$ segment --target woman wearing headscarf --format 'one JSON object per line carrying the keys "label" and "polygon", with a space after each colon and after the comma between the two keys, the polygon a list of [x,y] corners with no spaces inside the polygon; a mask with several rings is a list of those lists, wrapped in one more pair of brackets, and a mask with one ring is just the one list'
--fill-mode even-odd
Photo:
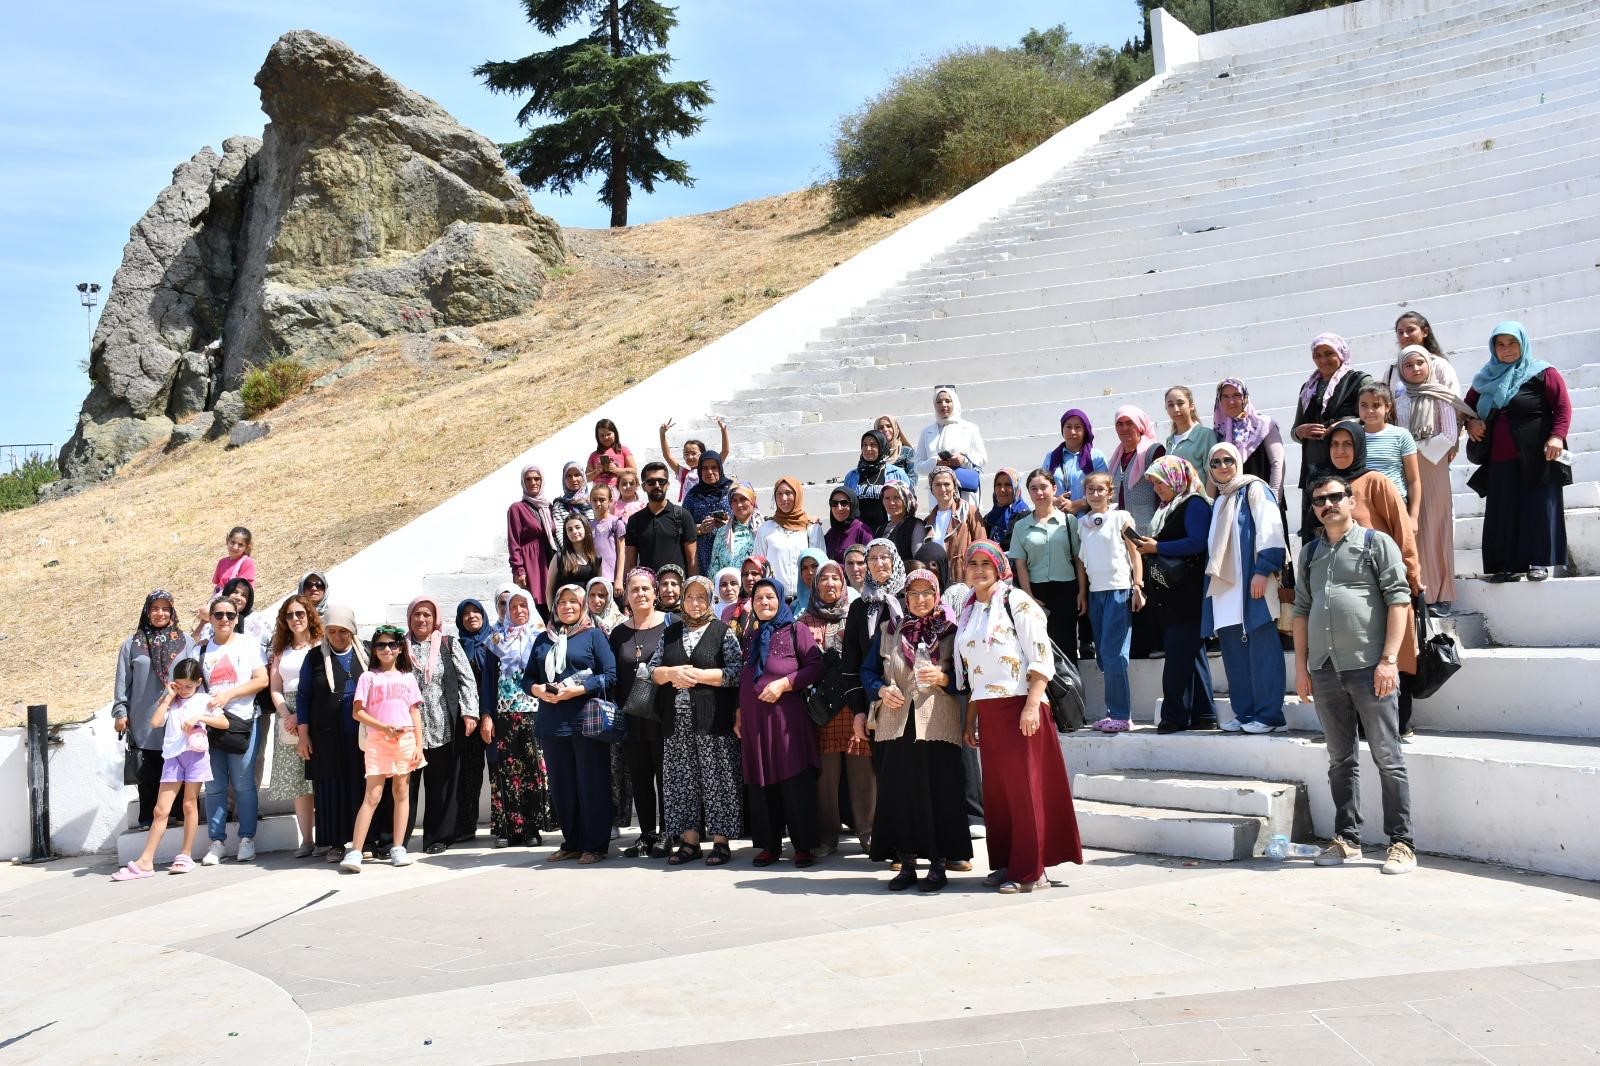
{"label": "woman wearing headscarf", "polygon": [[842,686],[857,727],[864,733],[869,704],[864,692],[861,671],[881,624],[887,619],[898,618],[903,610],[899,597],[905,588],[906,567],[893,541],[880,537],[867,545],[867,575],[859,597],[847,610],[845,629],[841,639]]}
{"label": "woman wearing headscarf", "polygon": [[841,484],[857,498],[860,519],[874,531],[881,526],[885,517],[880,498],[886,470],[890,468],[888,454],[889,447],[885,432],[875,428],[863,434],[860,441],[860,455],[856,467],[845,474]]}
{"label": "woman wearing headscarf", "polygon": [[954,661],[958,686],[971,689],[966,741],[978,749],[981,759],[988,856],[992,871],[983,883],[1008,894],[1048,887],[1045,869],[1062,862],[1082,863],[1082,849],[1064,762],[1045,698],[1047,685],[1055,670],[1043,610],[1029,596],[1009,586],[1010,569],[1005,556],[993,542],[981,541],[970,547],[966,573],[972,592],[958,622]]}
{"label": "woman wearing headscarf", "polygon": [[821,678],[822,653],[807,627],[797,624],[777,577],[758,580],[752,596],[757,628],[747,640],[734,731],[741,741],[741,763],[746,786],[749,835],[758,850],[753,864],[763,868],[779,860],[785,835],[793,842],[795,867],[802,869],[815,864],[814,850],[819,844],[816,779],[820,763],[816,733],[803,704],[803,691]]}
{"label": "woman wearing headscarf", "polygon": [[1455,597],[1453,488],[1449,469],[1456,456],[1463,417],[1476,418],[1476,412],[1461,400],[1457,376],[1449,360],[1419,344],[1403,346],[1391,374],[1395,383],[1394,419],[1409,430],[1417,444],[1420,480],[1425,506],[1419,511],[1416,534],[1426,596],[1438,615],[1445,615]]}
{"label": "woman wearing headscarf", "polygon": [[326,849],[328,861],[340,861],[346,843],[351,843],[355,821],[365,793],[365,763],[358,741],[358,726],[352,714],[357,681],[368,665],[365,649],[358,638],[354,610],[333,603],[323,615],[322,641],[310,649],[302,662],[294,699],[301,756],[313,789],[314,843],[318,849]]}
{"label": "woman wearing headscarf", "polygon": [[468,598],[458,604],[455,615],[458,643],[471,668],[476,687],[480,714],[478,730],[459,742],[458,800],[455,838],[457,842],[469,841],[476,836],[488,748],[494,741],[494,717],[498,700],[499,664],[490,643],[493,632],[487,611],[479,600]]}
{"label": "woman wearing headscarf", "polygon": [[138,816],[136,829],[150,829],[160,784],[164,730],[152,728],[150,719],[170,680],[172,667],[179,659],[195,657],[195,643],[181,628],[171,593],[158,588],[146,596],[135,632],[122,643],[117,660],[112,713],[115,729],[137,755]]}
{"label": "woman wearing headscarf", "polygon": [[551,503],[551,508],[557,551],[566,545],[565,523],[568,516],[574,514],[582,515],[592,526],[593,518],[593,507],[588,495],[588,486],[583,467],[575,461],[567,461],[562,470],[562,491]]}
{"label": "woman wearing headscarf", "polygon": [[307,858],[314,852],[313,790],[307,775],[304,759],[299,755],[299,737],[296,696],[304,662],[311,650],[323,637],[322,621],[315,608],[304,596],[297,594],[285,599],[279,607],[268,655],[268,692],[273,711],[267,728],[272,739],[273,759],[263,781],[269,799],[292,804],[301,841],[295,858]]}
{"label": "woman wearing headscarf", "polygon": [[1016,519],[1028,513],[1029,507],[1023,494],[1021,480],[1016,470],[1010,467],[1001,469],[995,474],[992,485],[992,507],[983,517],[987,538],[1001,545],[1003,549],[1008,549],[1013,524]]}
{"label": "woman wearing headscarf", "polygon": [[[585,607],[590,623],[601,631],[609,640],[615,628],[623,622],[624,615],[612,593],[612,582],[608,579],[598,575],[587,582]],[[632,824],[632,792],[627,763],[622,743],[610,744],[612,803],[612,825],[618,837],[621,829]],[[619,676],[616,705],[622,707],[624,687]]]}
{"label": "woman wearing headscarf", "polygon": [[765,558],[771,567],[773,575],[787,588],[797,588],[798,566],[801,554],[808,548],[824,549],[823,526],[804,511],[804,488],[797,479],[786,475],[777,479],[774,489],[774,515],[761,526],[756,537],[755,553]]}
{"label": "woman wearing headscarf", "polygon": [[[976,424],[962,419],[960,401],[954,386],[944,385],[936,387],[933,397],[934,422],[923,430],[916,451],[916,473],[930,477],[936,469],[970,469],[980,477],[987,460],[986,448],[980,431]],[[976,487],[962,492],[962,499],[975,507],[979,499]]]}
{"label": "woman wearing headscarf", "polygon": [[[633,806],[638,814],[640,837],[622,851],[625,857],[660,857],[665,853],[662,846],[663,782],[663,725],[658,708],[655,719],[636,716],[629,720],[627,736],[617,747],[621,750]],[[647,568],[637,568],[623,578],[628,615],[612,629],[609,638],[617,669],[616,703],[625,707],[635,684],[652,685],[649,664],[656,658],[668,620],[656,607],[654,576]]]}
{"label": "woman wearing headscarf", "polygon": [[852,593],[859,594],[866,578],[866,545],[853,545],[845,550],[842,565],[848,586]]}
{"label": "woman wearing headscarf", "polygon": [[934,507],[925,520],[925,541],[937,544],[943,548],[950,565],[952,581],[961,582],[966,550],[972,543],[986,538],[983,521],[976,506],[959,493],[954,471],[941,466],[930,475],[929,486],[935,502]]}
{"label": "woman wearing headscarf", "polygon": [[[1224,378],[1217,386],[1213,412],[1213,425],[1220,442],[1231,444],[1239,454],[1241,467],[1234,473],[1254,477],[1264,484],[1276,500],[1287,530],[1287,496],[1284,491],[1285,453],[1279,425],[1274,419],[1257,411],[1250,399],[1249,389],[1239,378]],[[1203,479],[1209,473],[1202,470]]]}
{"label": "woman wearing headscarf", "polygon": [[1056,488],[1056,505],[1065,513],[1080,514],[1087,509],[1083,488],[1084,477],[1094,472],[1109,472],[1109,466],[1104,454],[1094,447],[1094,429],[1088,415],[1079,408],[1065,410],[1060,419],[1061,443],[1045,455],[1040,466],[1052,475]]}
{"label": "woman wearing headscarf", "polygon": [[1221,724],[1224,730],[1263,733],[1286,729],[1283,708],[1287,673],[1275,623],[1281,608],[1277,593],[1278,577],[1286,565],[1287,543],[1282,513],[1268,484],[1256,475],[1243,472],[1245,463],[1237,446],[1224,440],[1212,448],[1208,462],[1210,481],[1216,492],[1208,538],[1201,619],[1202,634],[1219,640],[1234,719]]}
{"label": "woman wearing headscarf", "polygon": [[739,567],[727,566],[717,570],[712,579],[717,594],[714,603],[714,612],[719,619],[725,621],[741,601],[743,593],[743,584]]}
{"label": "woman wearing headscarf", "polygon": [[841,825],[839,796],[841,777],[849,788],[851,818],[864,850],[869,846],[874,827],[875,787],[871,748],[864,732],[857,732],[846,696],[842,651],[844,626],[850,601],[843,567],[829,559],[818,569],[808,607],[798,620],[810,631],[822,653],[822,678],[817,684],[835,713],[831,720],[820,728],[818,738],[820,758],[817,798],[820,833],[819,856],[837,851]]}
{"label": "woman wearing headscarf", "polygon": [[536,640],[543,630],[528,591],[515,588],[508,597],[505,625],[491,637],[490,646],[499,661],[499,678],[493,730],[494,739],[488,753],[491,781],[491,833],[496,847],[542,845],[542,832],[554,826],[550,809],[545,762],[535,733],[536,703],[522,687]]}
{"label": "woman wearing headscarf", "polygon": [[917,515],[917,498],[910,481],[896,468],[889,471],[879,499],[884,505],[886,517],[883,526],[877,530],[878,537],[890,540],[902,558],[909,558],[926,536],[926,525]]}
{"label": "woman wearing headscarf", "polygon": [[1488,442],[1487,457],[1469,483],[1485,500],[1482,567],[1492,581],[1514,581],[1525,572],[1530,580],[1546,580],[1551,567],[1567,565],[1563,489],[1572,482],[1571,464],[1561,460],[1571,426],[1572,406],[1567,385],[1557,369],[1533,357],[1531,342],[1520,322],[1506,321],[1496,326],[1490,338],[1490,358],[1474,377],[1465,401],[1479,416],[1467,428],[1473,442]]}
{"label": "woman wearing headscarf", "polygon": [[1127,511],[1133,516],[1137,533],[1144,534],[1150,532],[1150,522],[1159,505],[1153,486],[1145,478],[1144,473],[1155,460],[1165,454],[1165,450],[1158,440],[1153,421],[1142,409],[1130,404],[1117,409],[1114,415],[1114,428],[1119,442],[1107,463],[1113,480],[1113,507]]}
{"label": "woman wearing headscarf", "polygon": [[1138,551],[1177,564],[1166,571],[1177,579],[1166,588],[1159,588],[1148,576],[1154,562],[1146,562],[1146,587],[1155,593],[1156,612],[1163,629],[1163,697],[1158,733],[1176,733],[1193,727],[1212,728],[1216,722],[1212,680],[1202,634],[1202,604],[1212,510],[1197,470],[1184,458],[1162,455],[1145,471],[1162,504],[1151,521],[1155,536],[1137,538]]}
{"label": "woman wearing headscarf", "polygon": [[873,538],[872,528],[864,520],[855,491],[847,486],[838,486],[831,490],[829,498],[829,526],[824,535],[826,558],[842,563],[845,550],[856,545],[863,546]]}
{"label": "woman wearing headscarf", "polygon": [[657,609],[669,615],[679,611],[686,576],[682,568],[674,564],[667,564],[654,572]]}
{"label": "woman wearing headscarf", "polygon": [[558,549],[558,524],[549,500],[544,495],[542,470],[536,465],[529,464],[521,472],[522,497],[507,509],[508,564],[515,584],[530,591],[532,606],[542,614],[547,613],[547,606],[544,602],[549,563]]}
{"label": "woman wearing headscarf", "polygon": [[[743,832],[741,753],[739,741],[734,733],[743,650],[731,628],[711,613],[709,582],[697,576],[686,590],[683,613],[666,629],[650,659],[650,675],[657,687],[657,710],[663,742],[662,784],[664,796],[664,833],[682,842],[667,861],[680,866],[702,856],[707,866],[725,865],[731,858],[729,841]],[[711,836],[711,854],[704,855],[703,836]]]}
{"label": "woman wearing headscarf", "polygon": [[696,560],[703,573],[713,565],[714,545],[718,532],[731,521],[730,485],[724,473],[721,455],[714,451],[706,451],[701,454],[697,469],[699,478],[686,490],[682,502],[697,524],[697,545]]}
{"label": "woman wearing headscarf", "polygon": [[970,863],[973,852],[967,823],[966,778],[962,757],[963,705],[947,688],[954,677],[955,622],[940,600],[940,587],[933,572],[919,567],[906,576],[906,612],[897,620],[886,620],[874,637],[861,672],[864,694],[871,707],[867,725],[880,752],[879,801],[869,855],[876,861],[898,860],[899,872],[886,886],[895,892],[917,883],[917,859],[928,860],[929,870],[919,889],[936,892],[947,883],[946,862]]}
{"label": "woman wearing headscarf", "polygon": [[729,520],[715,533],[709,567],[713,572],[730,567],[738,570],[755,550],[756,537],[762,523],[761,517],[757,512],[757,499],[754,489],[747,484],[741,483],[730,486],[728,495]]}
{"label": "woman wearing headscarf", "polygon": [[875,419],[874,427],[883,434],[886,443],[884,453],[891,467],[901,470],[905,475],[911,490],[915,492],[918,477],[916,469],[916,450],[912,442],[894,417],[888,414],[884,414]]}
{"label": "woman wearing headscarf", "polygon": [[325,573],[318,571],[309,571],[302,577],[297,588],[297,593],[308,601],[314,608],[319,617],[325,616],[328,603],[328,582]]}
{"label": "woman wearing headscarf", "polygon": [[820,548],[807,548],[801,555],[797,569],[798,581],[792,604],[793,610],[797,617],[807,610],[813,594],[815,577],[822,564],[828,561],[828,555]]}
{"label": "woman wearing headscarf", "polygon": [[606,858],[611,837],[612,810],[609,743],[583,735],[580,720],[584,702],[613,690],[616,677],[616,663],[605,635],[589,623],[583,589],[571,584],[556,591],[551,626],[535,640],[522,690],[539,701],[534,731],[544,750],[552,804],[564,840],[549,862],[575,859],[587,866]]}
{"label": "woman wearing headscarf", "polygon": [[[1359,419],[1351,418],[1336,423],[1329,431],[1325,440],[1330,462],[1323,472],[1335,474],[1344,479],[1354,503],[1353,518],[1359,525],[1385,534],[1392,538],[1400,550],[1412,596],[1422,595],[1421,571],[1414,530],[1406,506],[1394,484],[1381,473],[1370,469],[1366,457],[1366,432]],[[1401,676],[1398,697],[1399,726],[1402,738],[1411,736],[1410,721],[1412,712],[1411,677],[1416,671],[1416,628],[1409,607],[1405,633],[1399,653],[1398,669]]]}
{"label": "woman wearing headscarf", "polygon": [[1321,526],[1312,515],[1305,490],[1314,471],[1328,464],[1328,438],[1334,425],[1344,419],[1357,417],[1360,390],[1370,379],[1367,374],[1353,368],[1348,343],[1336,333],[1322,333],[1312,340],[1311,347],[1315,370],[1301,388],[1291,435],[1301,443],[1301,463],[1298,484],[1302,492],[1301,535],[1303,540],[1317,533]]}

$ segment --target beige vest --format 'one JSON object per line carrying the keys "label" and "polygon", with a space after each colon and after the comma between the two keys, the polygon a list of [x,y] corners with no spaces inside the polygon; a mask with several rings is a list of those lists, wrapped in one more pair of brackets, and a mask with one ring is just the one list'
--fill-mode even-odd
{"label": "beige vest", "polygon": [[[883,656],[882,673],[886,685],[895,685],[907,698],[907,704],[891,710],[880,699],[872,704],[868,718],[868,727],[877,741],[894,740],[904,735],[908,713],[916,713],[916,740],[940,741],[958,745],[962,742],[962,708],[959,700],[941,688],[934,691],[931,697],[915,700],[916,683],[911,666],[905,660],[899,645],[899,635],[893,626],[886,624],[880,629]],[[954,632],[939,642],[934,661],[949,678],[954,676],[953,656]]]}

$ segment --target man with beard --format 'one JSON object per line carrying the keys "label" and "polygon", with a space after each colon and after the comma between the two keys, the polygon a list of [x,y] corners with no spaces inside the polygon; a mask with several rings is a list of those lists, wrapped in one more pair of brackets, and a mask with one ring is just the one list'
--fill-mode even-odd
{"label": "man with beard", "polygon": [[689,575],[699,573],[696,564],[697,531],[695,519],[683,506],[667,501],[669,471],[664,463],[652,462],[644,467],[641,480],[647,496],[647,505],[628,518],[625,536],[625,564],[621,572],[625,574],[640,565],[655,571],[673,564]]}

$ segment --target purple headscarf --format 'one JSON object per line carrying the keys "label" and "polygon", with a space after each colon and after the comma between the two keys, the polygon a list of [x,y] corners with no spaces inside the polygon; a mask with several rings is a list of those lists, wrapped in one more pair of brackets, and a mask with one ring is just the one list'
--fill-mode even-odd
{"label": "purple headscarf", "polygon": [[[1250,401],[1248,388],[1238,378],[1225,378],[1218,384],[1214,412],[1214,428],[1221,440],[1233,444],[1239,451],[1242,459],[1248,459],[1269,432],[1272,424],[1270,417],[1259,414]],[[1221,402],[1221,391],[1230,385],[1236,388],[1247,402],[1240,419],[1235,420],[1225,414]]]}
{"label": "purple headscarf", "polygon": [[[1350,372],[1352,357],[1347,342],[1339,335],[1332,333],[1323,333],[1316,336],[1311,343],[1313,354],[1317,348],[1325,345],[1332,348],[1338,355],[1341,361],[1341,366],[1327,382],[1323,392],[1324,397],[1331,396],[1344,376]],[[1322,380],[1321,371],[1314,371],[1300,390],[1300,409],[1305,410],[1316,395],[1318,387]]]}
{"label": "purple headscarf", "polygon": [[[1084,441],[1076,457],[1079,468],[1086,475],[1094,471],[1093,454],[1094,431],[1088,415],[1080,409],[1074,408],[1064,412],[1060,419],[1060,424],[1063,428],[1068,418],[1077,417],[1084,425]],[[1048,467],[1052,471],[1063,464],[1067,451],[1064,440],[1050,454]]]}

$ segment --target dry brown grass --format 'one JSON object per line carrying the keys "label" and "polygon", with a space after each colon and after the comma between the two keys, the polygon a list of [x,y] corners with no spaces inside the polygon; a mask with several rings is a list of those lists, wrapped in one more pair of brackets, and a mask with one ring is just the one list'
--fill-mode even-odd
{"label": "dry brown grass", "polygon": [[[473,330],[486,349],[392,337],[364,348],[373,365],[269,413],[270,438],[229,453],[216,441],[136,457],[116,480],[67,499],[0,515],[0,725],[15,724],[14,704],[48,703],[53,722],[82,720],[110,698],[116,648],[133,628],[145,593],[157,585],[173,590],[186,617],[202,602],[228,527],[241,523],[253,529],[263,602],[283,594],[299,573],[338,562],[469,485],[603,399],[724,334],[933,206],[844,226],[828,225],[826,194],[804,191],[620,231],[568,231],[575,256],[535,313]],[[655,449],[636,427],[622,427],[631,447]]]}

